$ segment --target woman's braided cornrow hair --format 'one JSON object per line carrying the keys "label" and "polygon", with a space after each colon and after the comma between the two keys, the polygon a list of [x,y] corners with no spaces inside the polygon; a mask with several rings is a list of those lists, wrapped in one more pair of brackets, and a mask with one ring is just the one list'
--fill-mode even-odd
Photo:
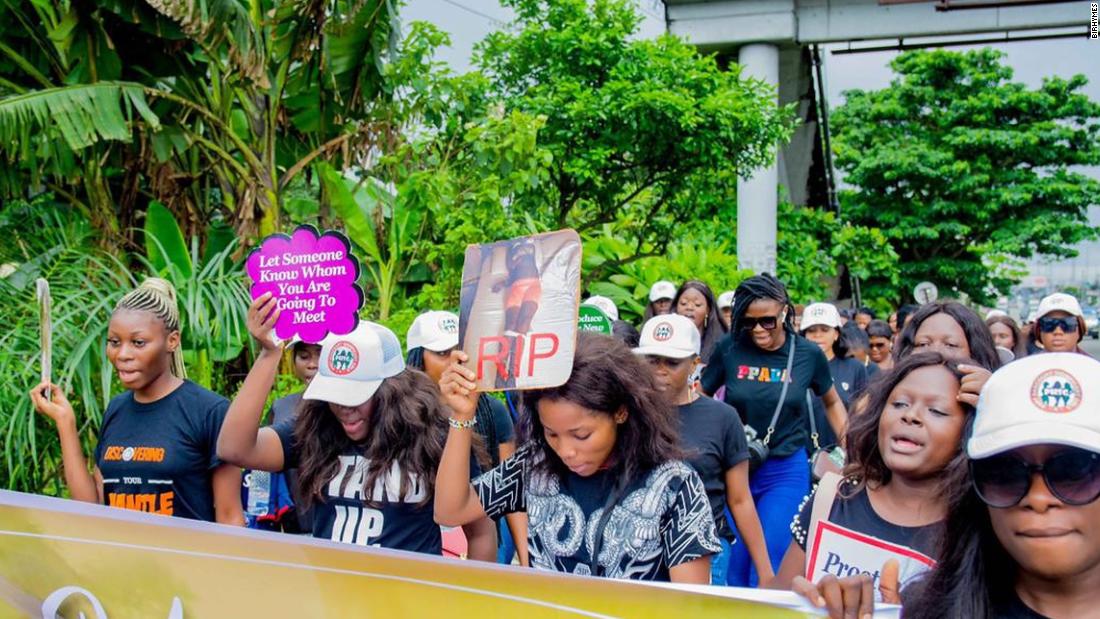
{"label": "woman's braided cornrow hair", "polygon": [[[181,330],[179,308],[178,310],[176,291],[170,282],[160,278],[146,278],[139,287],[123,296],[116,306],[114,311],[127,310],[149,312],[164,324],[165,329],[168,333]],[[172,374],[180,378],[186,378],[186,370],[184,364],[182,346],[178,346],[172,353],[172,359],[170,367]]]}

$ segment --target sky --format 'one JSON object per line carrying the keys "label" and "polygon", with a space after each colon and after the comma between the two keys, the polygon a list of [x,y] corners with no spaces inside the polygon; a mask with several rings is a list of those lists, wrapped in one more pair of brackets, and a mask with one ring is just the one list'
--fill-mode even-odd
{"label": "sky", "polygon": [[[1057,75],[1067,78],[1080,72],[1090,80],[1084,91],[1094,100],[1100,101],[1100,43],[1083,38],[1077,39],[1061,39],[996,43],[991,46],[1006,53],[1005,62],[1014,69],[1014,79],[1033,87],[1038,86],[1044,76]],[[441,51],[440,58],[460,72],[470,68],[470,57],[475,43],[492,31],[507,26],[512,14],[494,0],[409,0],[401,15],[404,21],[422,20],[430,21],[451,34],[452,46]],[[869,52],[843,55],[825,53],[825,76],[829,107],[835,107],[843,102],[843,91],[851,89],[877,89],[888,86],[893,76],[887,64],[898,52]],[[1079,258],[1055,262],[1033,261],[1030,265],[1032,276],[1047,277],[1050,281],[1077,280],[1100,281],[1100,241],[1081,244]],[[638,37],[653,37],[665,31],[664,8],[661,0],[636,0],[643,17]],[[1100,207],[1094,207],[1091,216],[1092,224],[1100,226]],[[1100,180],[1100,167],[1081,170]],[[846,45],[825,46],[826,52]],[[961,51],[968,47],[952,47]]]}

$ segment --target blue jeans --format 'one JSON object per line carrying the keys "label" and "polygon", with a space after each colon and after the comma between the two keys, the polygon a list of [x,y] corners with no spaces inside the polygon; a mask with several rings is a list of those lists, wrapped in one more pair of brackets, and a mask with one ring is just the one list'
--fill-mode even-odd
{"label": "blue jeans", "polygon": [[720,553],[712,556],[711,584],[717,586],[726,586],[731,548],[731,543],[727,540],[723,538],[719,538],[722,549]]}
{"label": "blue jeans", "polygon": [[[776,573],[792,538],[790,525],[804,497],[808,494],[810,486],[810,473],[805,450],[801,449],[791,455],[768,458],[750,478],[750,489],[760,519],[771,564]],[[731,548],[727,582],[730,586],[753,587],[758,586],[758,576],[742,539]]]}
{"label": "blue jeans", "polygon": [[498,550],[498,563],[507,565],[511,564],[516,552],[516,548],[505,518],[501,517],[498,524],[500,533],[500,542]]}

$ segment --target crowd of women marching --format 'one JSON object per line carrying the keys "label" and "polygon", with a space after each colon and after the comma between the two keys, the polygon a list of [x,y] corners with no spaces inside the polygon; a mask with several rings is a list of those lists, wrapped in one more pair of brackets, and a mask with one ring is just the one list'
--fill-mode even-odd
{"label": "crowd of women marching", "polygon": [[[983,319],[961,303],[950,301],[903,307],[883,321],[866,309],[842,312],[828,302],[795,307],[780,280],[764,273],[717,297],[704,282],[654,283],[641,329],[621,321],[610,299],[587,299],[615,321],[614,335],[579,332],[571,377],[562,386],[496,396],[479,392],[458,340],[458,316],[439,310],[422,314],[408,330],[404,352],[398,336],[381,324],[364,321],[350,334],[286,346],[272,336],[277,300],[266,294],[251,304],[247,325],[260,351],[232,402],[187,380],[182,358],[179,309],[171,286],[153,278],[122,298],[111,317],[105,349],[125,390],[109,403],[89,467],[78,433],[80,424],[60,387],[44,383],[30,391],[35,408],[52,419],[60,436],[67,487],[76,500],[231,525],[265,526],[351,544],[442,555],[451,536],[462,534],[468,558],[599,577],[791,589],[836,617],[867,617],[876,602],[901,603],[906,617],[1100,617],[1094,596],[1100,575],[1100,363],[1078,350],[1086,328],[1077,299],[1062,293],[1044,298],[1033,323],[1023,329],[1001,312]],[[305,389],[266,408],[286,348]],[[242,505],[241,470],[253,488],[264,478],[263,513],[246,490]]]}

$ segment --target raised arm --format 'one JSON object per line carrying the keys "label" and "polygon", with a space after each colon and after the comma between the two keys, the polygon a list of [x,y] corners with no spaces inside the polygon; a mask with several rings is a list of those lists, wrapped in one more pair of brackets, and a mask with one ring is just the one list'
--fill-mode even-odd
{"label": "raised arm", "polygon": [[436,475],[434,509],[436,523],[446,526],[459,526],[484,518],[486,514],[478,496],[470,482],[470,466],[469,461],[472,442],[473,427],[471,423],[475,418],[478,395],[473,371],[460,365],[469,358],[461,351],[453,351],[451,364],[441,377],[440,386],[444,402],[451,408],[452,423]]}
{"label": "raised arm", "polygon": [[282,347],[272,339],[272,329],[280,314],[275,299],[269,292],[254,300],[249,309],[247,321],[249,331],[261,346],[261,351],[249,372],[239,392],[230,405],[217,440],[217,455],[223,461],[240,467],[275,472],[283,470],[284,464],[282,444],[277,434],[270,428],[260,428],[265,402],[272,388],[281,358]]}
{"label": "raised arm", "polygon": [[[87,461],[83,453],[73,409],[59,386],[44,381],[31,390],[30,397],[35,409],[40,413],[52,419],[56,427],[61,445],[64,477],[72,499],[92,503],[102,503],[102,478],[89,472]],[[44,392],[48,387],[51,398],[46,398]]]}

